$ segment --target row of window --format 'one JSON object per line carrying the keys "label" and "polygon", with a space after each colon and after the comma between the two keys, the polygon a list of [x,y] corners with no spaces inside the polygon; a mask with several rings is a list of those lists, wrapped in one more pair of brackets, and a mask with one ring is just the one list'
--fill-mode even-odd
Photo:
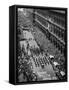
{"label": "row of window", "polygon": [[44,19],[37,15],[36,16],[35,15],[36,19],[46,27],[47,27],[49,31],[53,33],[64,41],[65,41],[65,35],[64,30],[62,30],[56,26],[50,23]]}
{"label": "row of window", "polygon": [[59,28],[58,27],[51,24],[49,24],[49,30],[55,34],[57,35],[55,36],[57,36],[63,40],[64,42],[65,40],[65,35],[64,31],[63,31]]}
{"label": "row of window", "polygon": [[51,15],[50,13],[49,17],[50,15],[49,19],[50,17],[51,21],[65,28],[65,21],[59,16],[53,14]]}
{"label": "row of window", "polygon": [[65,27],[65,17],[64,16],[60,16],[60,13],[59,15],[54,13],[52,13],[48,10],[49,11],[45,10],[38,10],[37,12],[45,17],[55,23],[63,27]]}
{"label": "row of window", "polygon": [[37,15],[34,17],[41,22],[44,26],[48,28],[48,22],[44,19]]}

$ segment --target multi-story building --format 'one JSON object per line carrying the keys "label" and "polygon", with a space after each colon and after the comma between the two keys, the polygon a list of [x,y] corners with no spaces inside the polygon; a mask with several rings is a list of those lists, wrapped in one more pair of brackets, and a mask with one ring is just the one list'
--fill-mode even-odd
{"label": "multi-story building", "polygon": [[66,41],[65,32],[65,11],[55,10],[44,10],[38,9],[36,10],[37,9],[33,10],[33,17],[34,17],[33,21],[36,25],[37,26],[42,29],[44,33],[45,33],[47,38],[49,39],[51,43],[53,43],[56,48],[58,48],[59,51],[63,54],[64,54],[65,48],[65,39]]}

